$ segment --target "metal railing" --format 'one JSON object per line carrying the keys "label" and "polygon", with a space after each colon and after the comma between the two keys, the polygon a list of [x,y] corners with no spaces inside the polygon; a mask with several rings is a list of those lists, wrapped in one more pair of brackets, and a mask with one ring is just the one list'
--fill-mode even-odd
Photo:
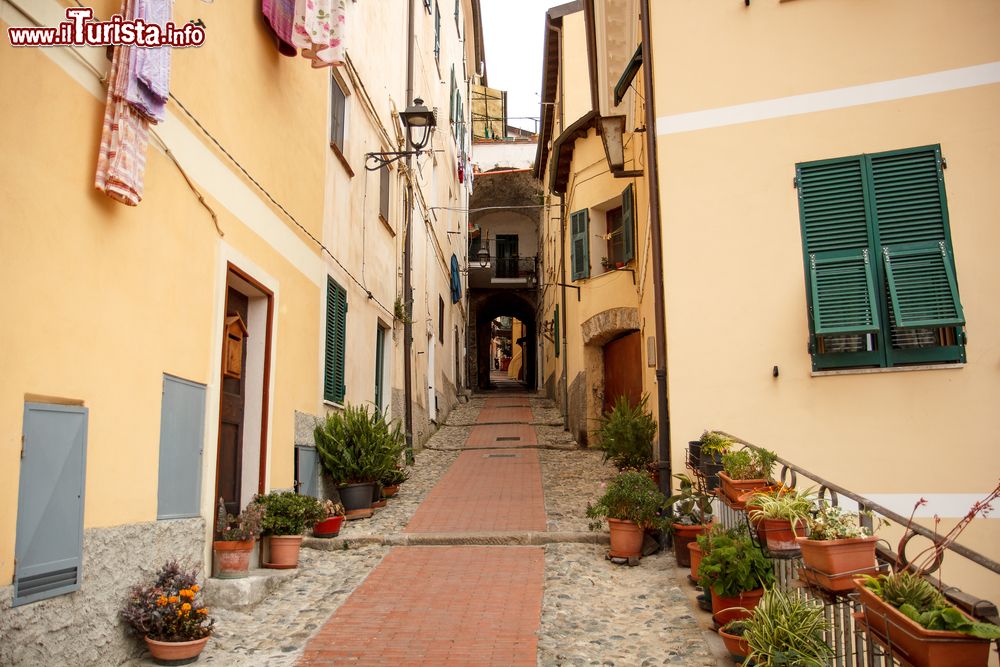
{"label": "metal railing", "polygon": [[510,257],[497,257],[493,259],[494,267],[494,277],[499,278],[520,278],[533,279],[536,275],[536,270],[537,256],[524,257],[518,256]]}
{"label": "metal railing", "polygon": [[[890,639],[876,638],[864,630],[863,609],[855,592],[835,593],[808,585],[800,579],[799,572],[806,568],[798,552],[771,553],[751,525],[745,510],[732,507],[719,491],[716,511],[720,524],[726,528],[746,527],[753,541],[772,561],[777,585],[786,590],[796,589],[823,604],[825,617],[831,629],[825,636],[835,655],[828,664],[838,667],[877,667],[909,664]],[[802,477],[818,485],[818,500],[834,506],[839,505],[842,497],[852,499],[865,514],[861,514],[861,524],[871,530],[873,522],[872,515],[878,515],[909,529],[903,541],[904,546],[911,537],[919,535],[936,543],[940,543],[940,536],[867,498],[844,488],[779,457],[777,461],[781,466],[778,482],[794,489]],[[941,592],[952,603],[979,620],[1000,625],[1000,614],[994,602],[981,599],[953,587],[943,587]],[[994,573],[1000,574],[1000,563],[963,545],[953,543],[945,546],[947,551],[953,552]],[[898,562],[906,563],[882,540],[875,549],[879,571],[888,571]],[[763,449],[729,433],[716,431],[744,448]],[[703,473],[688,460],[687,467],[694,475],[704,478]],[[903,628],[894,628],[893,632],[908,632]]]}

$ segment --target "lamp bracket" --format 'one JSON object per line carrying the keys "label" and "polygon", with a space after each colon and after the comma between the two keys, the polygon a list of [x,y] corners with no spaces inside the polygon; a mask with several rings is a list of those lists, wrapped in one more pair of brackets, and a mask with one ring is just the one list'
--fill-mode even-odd
{"label": "lamp bracket", "polygon": [[613,178],[634,178],[639,177],[643,175],[643,170],[623,170],[621,171],[611,171]]}
{"label": "lamp bracket", "polygon": [[577,293],[578,302],[581,301],[581,290],[580,286],[576,285],[558,282],[554,284],[556,285],[568,288],[575,289]]}
{"label": "lamp bracket", "polygon": [[367,153],[365,156],[366,160],[365,167],[367,171],[376,171],[388,165],[396,162],[408,156],[418,156],[425,151],[417,150],[412,151],[378,152]]}

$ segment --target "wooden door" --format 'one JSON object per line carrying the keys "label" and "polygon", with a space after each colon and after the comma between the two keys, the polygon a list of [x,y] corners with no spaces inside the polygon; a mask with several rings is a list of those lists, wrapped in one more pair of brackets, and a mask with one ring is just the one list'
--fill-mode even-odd
{"label": "wooden door", "polygon": [[[246,379],[246,363],[247,345],[243,343],[239,378],[227,376],[223,371],[220,414],[220,429],[217,474],[217,487],[215,497],[223,497],[227,512],[236,515],[240,511],[244,414]],[[227,293],[226,316],[240,315],[244,322],[248,321],[248,297],[230,287]]]}
{"label": "wooden door", "polygon": [[642,390],[641,372],[642,368],[640,337],[640,332],[636,331],[610,342],[604,346],[604,370],[605,374],[604,411],[610,411],[619,396],[626,395],[633,406],[641,400]]}
{"label": "wooden door", "polygon": [[497,265],[496,276],[500,278],[513,278],[518,276],[518,235],[497,235],[496,240],[496,259]]}

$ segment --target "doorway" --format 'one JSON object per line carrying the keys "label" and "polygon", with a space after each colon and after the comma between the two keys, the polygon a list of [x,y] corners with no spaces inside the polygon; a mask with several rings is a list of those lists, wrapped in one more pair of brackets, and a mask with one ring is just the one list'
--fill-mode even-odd
{"label": "doorway", "polygon": [[627,334],[604,345],[604,395],[603,412],[610,412],[619,396],[625,395],[632,406],[638,405],[642,395],[642,369],[640,332],[636,331]]}
{"label": "doorway", "polygon": [[518,235],[496,235],[496,278],[514,278],[518,277]]}
{"label": "doorway", "polygon": [[430,421],[436,422],[437,416],[435,370],[435,349],[436,347],[433,334],[428,334],[427,339],[427,361],[428,365],[427,369],[428,387],[428,417]]}

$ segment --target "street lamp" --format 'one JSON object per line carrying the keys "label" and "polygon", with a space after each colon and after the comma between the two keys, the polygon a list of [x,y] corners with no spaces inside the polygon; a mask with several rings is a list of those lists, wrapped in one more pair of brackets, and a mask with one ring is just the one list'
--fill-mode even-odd
{"label": "street lamp", "polygon": [[599,120],[600,132],[607,160],[613,176],[617,178],[631,178],[642,175],[642,170],[635,170],[625,171],[624,166],[624,139],[626,116],[621,115],[601,116]]}
{"label": "street lamp", "polygon": [[385,152],[374,152],[366,154],[366,170],[374,171],[408,156],[419,155],[430,139],[432,128],[436,127],[436,118],[434,112],[424,106],[422,98],[415,98],[412,104],[399,114],[400,120],[406,130],[409,143],[414,149],[407,151]]}
{"label": "street lamp", "polygon": [[488,248],[484,247],[480,247],[477,253],[477,258],[481,269],[488,266],[490,261],[490,254]]}

